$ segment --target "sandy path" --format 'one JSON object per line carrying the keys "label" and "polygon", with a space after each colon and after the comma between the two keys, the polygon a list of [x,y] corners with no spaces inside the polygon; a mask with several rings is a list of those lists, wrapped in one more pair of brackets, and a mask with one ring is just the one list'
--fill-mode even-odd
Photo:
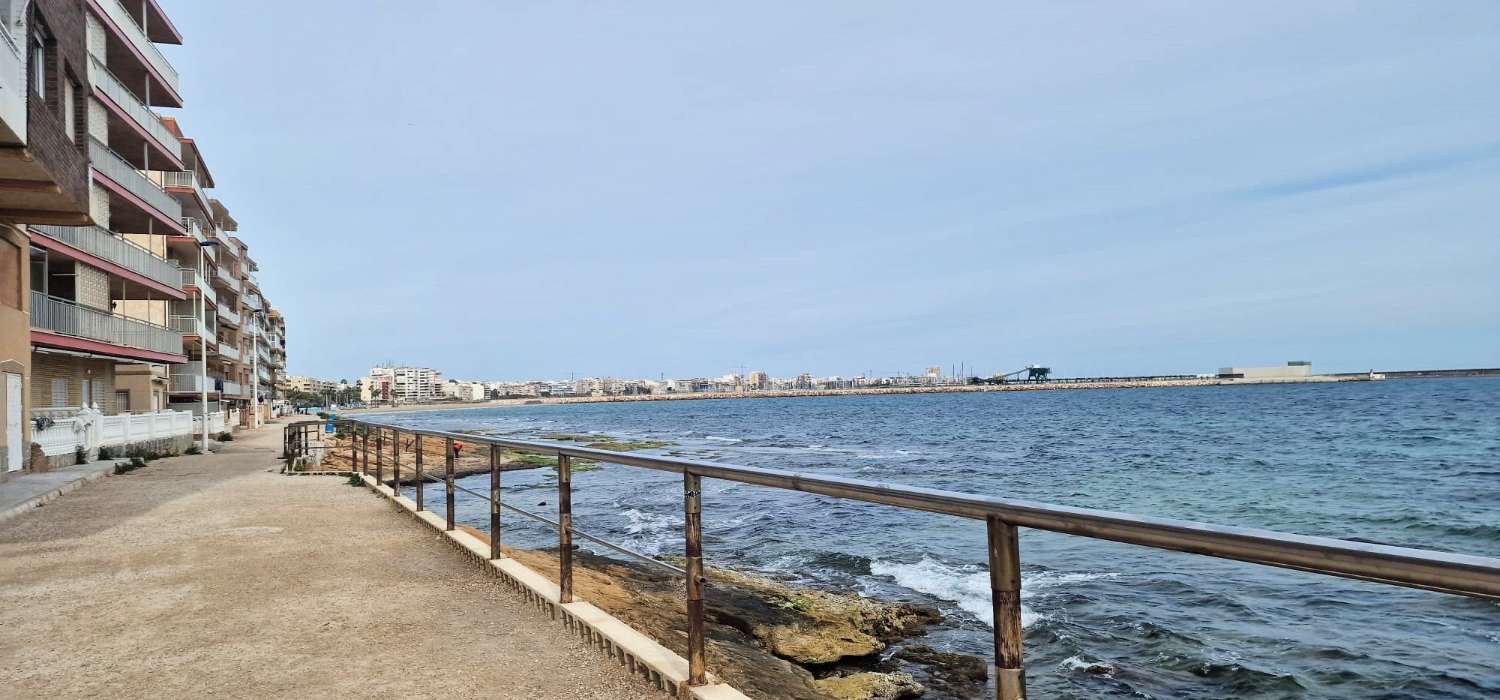
{"label": "sandy path", "polygon": [[436,536],[364,488],[351,488],[338,478],[279,476],[280,425],[273,425],[253,436],[246,434],[215,456],[163,459],[129,475],[109,477],[0,527],[0,694],[11,697],[153,696],[282,697],[370,696],[375,697],[662,698],[659,692],[617,670],[461,557]]}

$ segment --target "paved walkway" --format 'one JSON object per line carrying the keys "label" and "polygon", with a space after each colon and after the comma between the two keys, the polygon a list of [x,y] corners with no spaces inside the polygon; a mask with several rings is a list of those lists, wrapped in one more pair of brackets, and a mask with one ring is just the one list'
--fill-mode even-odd
{"label": "paved walkway", "polygon": [[216,455],[163,459],[130,474],[99,480],[0,527],[0,694],[12,697],[152,696],[283,697],[356,696],[372,697],[663,698],[660,692],[625,674],[471,564],[427,529],[364,488],[350,488],[339,478],[279,476],[280,426],[273,425],[252,435],[243,433]]}

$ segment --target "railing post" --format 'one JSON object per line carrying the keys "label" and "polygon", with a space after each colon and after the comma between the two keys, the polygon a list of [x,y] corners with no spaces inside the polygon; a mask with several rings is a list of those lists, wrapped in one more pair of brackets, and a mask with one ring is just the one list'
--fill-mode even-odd
{"label": "railing post", "polygon": [[1023,639],[1020,592],[1021,582],[1017,528],[991,515],[987,520],[989,557],[994,625],[993,629],[995,653],[994,671],[997,700],[1025,700],[1025,683],[1023,661]]}
{"label": "railing post", "polygon": [[383,484],[383,446],[384,428],[376,428],[376,446],[375,450],[376,464],[376,477],[377,485]]}
{"label": "railing post", "polygon": [[422,437],[421,433],[414,436],[415,464],[415,477],[414,481],[416,510],[419,511],[423,510],[423,484],[424,480],[423,469],[423,460]]}
{"label": "railing post", "polygon": [[571,467],[571,457],[567,455],[558,455],[558,490],[559,548],[559,560],[560,568],[559,585],[560,589],[559,602],[564,603],[573,603],[572,540]]}
{"label": "railing post", "polygon": [[392,487],[394,496],[399,498],[401,493],[400,474],[400,468],[401,464],[400,455],[400,433],[399,429],[393,429],[393,483]]}
{"label": "railing post", "polygon": [[350,441],[350,461],[351,459],[350,471],[356,471],[358,467],[358,442],[353,422],[345,421],[344,426],[347,430]]}
{"label": "railing post", "polygon": [[446,521],[446,530],[451,531],[455,529],[455,500],[454,477],[454,440],[450,438],[445,438],[445,480],[446,494],[445,499]]}
{"label": "railing post", "polygon": [[501,508],[500,504],[501,492],[500,448],[491,444],[490,451],[490,559],[495,560],[500,559],[502,554],[501,543]]}
{"label": "railing post", "polygon": [[361,430],[362,438],[362,461],[361,470],[362,474],[368,475],[369,471],[369,459],[370,453],[369,446],[370,428],[367,426],[362,426]]}
{"label": "railing post", "polygon": [[703,592],[704,578],[703,574],[701,532],[701,476],[684,470],[684,507],[686,575],[686,602],[688,622],[688,636],[689,686],[705,685],[706,680],[704,641]]}

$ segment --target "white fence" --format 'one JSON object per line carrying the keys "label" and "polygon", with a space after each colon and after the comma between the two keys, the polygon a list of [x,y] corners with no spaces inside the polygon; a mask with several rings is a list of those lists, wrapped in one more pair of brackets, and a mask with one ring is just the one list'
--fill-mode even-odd
{"label": "white fence", "polygon": [[[209,414],[210,418],[209,423],[209,436],[215,436],[225,431],[227,425],[225,412],[221,411]],[[193,434],[200,434],[202,427],[202,420],[201,416],[193,416]]]}
{"label": "white fence", "polygon": [[80,446],[92,454],[99,447],[121,447],[135,443],[194,434],[195,420],[189,412],[167,411],[106,416],[90,409],[80,409],[72,416],[55,420],[46,430],[35,431],[33,439],[48,457],[73,454]]}

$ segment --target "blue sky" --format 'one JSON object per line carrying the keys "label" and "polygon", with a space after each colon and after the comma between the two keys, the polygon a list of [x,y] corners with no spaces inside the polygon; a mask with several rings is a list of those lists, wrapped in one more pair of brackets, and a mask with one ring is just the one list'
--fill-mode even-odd
{"label": "blue sky", "polygon": [[287,316],[290,372],[351,380],[378,362],[429,365],[461,378],[720,375],[742,366],[779,375],[913,372],[963,362],[986,373],[1041,362],[1062,376],[1192,372],[1305,358],[1323,371],[1500,365],[1500,3],[1489,2],[1155,3],[757,3],[737,8],[695,3],[379,2],[162,2],[188,40],[165,50],[183,74],[183,128],[198,141],[256,259],[267,294]]}

